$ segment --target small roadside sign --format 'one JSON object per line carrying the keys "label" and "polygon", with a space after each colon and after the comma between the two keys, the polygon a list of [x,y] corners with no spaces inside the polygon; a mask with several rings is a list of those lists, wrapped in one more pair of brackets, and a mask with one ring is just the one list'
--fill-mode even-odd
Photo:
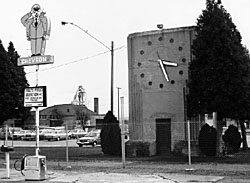
{"label": "small roadside sign", "polygon": [[53,64],[54,62],[54,56],[48,55],[40,55],[42,56],[38,56],[26,57],[18,58],[18,66],[27,66],[34,65],[49,64]]}
{"label": "small roadside sign", "polygon": [[38,86],[36,87],[31,87],[25,88],[24,95],[24,107],[45,107],[47,106],[46,91],[46,86]]}

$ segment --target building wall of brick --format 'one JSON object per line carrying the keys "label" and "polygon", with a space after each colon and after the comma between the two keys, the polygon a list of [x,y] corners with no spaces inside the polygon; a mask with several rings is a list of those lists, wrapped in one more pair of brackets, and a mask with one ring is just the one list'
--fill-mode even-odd
{"label": "building wall of brick", "polygon": [[[77,128],[81,128],[81,123],[78,115],[77,114],[78,110],[81,113],[88,113],[90,119],[87,125],[92,127],[91,128],[95,127],[96,123],[95,119],[99,117],[99,115],[90,110],[85,106],[82,106],[70,104],[61,104],[59,105],[55,105],[44,109],[39,112],[40,119],[39,121],[39,125],[42,126],[65,126],[67,122],[68,128],[69,129]],[[35,124],[35,112],[32,112],[32,113],[31,117],[27,120],[25,122],[24,126],[26,129],[29,128],[34,128]]]}

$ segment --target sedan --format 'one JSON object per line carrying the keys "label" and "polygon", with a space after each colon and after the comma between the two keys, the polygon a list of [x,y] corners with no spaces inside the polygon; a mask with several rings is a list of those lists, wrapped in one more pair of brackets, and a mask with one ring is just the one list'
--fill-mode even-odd
{"label": "sedan", "polygon": [[92,145],[94,148],[98,143],[99,145],[101,141],[100,134],[101,131],[99,130],[93,130],[95,131],[91,131],[85,135],[85,136],[78,139],[77,142],[76,142],[79,147],[82,147],[84,145]]}
{"label": "sedan", "polygon": [[55,140],[59,141],[61,140],[65,140],[67,135],[65,130],[58,130],[60,131],[55,131],[45,134],[45,139],[49,141],[51,140]]}
{"label": "sedan", "polygon": [[80,129],[75,129],[70,131],[71,135],[71,138],[76,138],[74,139],[83,137],[88,133],[84,131],[86,130]]}
{"label": "sedan", "polygon": [[21,140],[29,140],[27,141],[32,140],[36,140],[36,132],[32,130],[25,130],[25,134],[21,137]]}
{"label": "sedan", "polygon": [[25,130],[21,130],[19,131],[15,131],[12,136],[13,138],[13,140],[22,140],[22,137],[24,137],[26,133],[26,131]]}

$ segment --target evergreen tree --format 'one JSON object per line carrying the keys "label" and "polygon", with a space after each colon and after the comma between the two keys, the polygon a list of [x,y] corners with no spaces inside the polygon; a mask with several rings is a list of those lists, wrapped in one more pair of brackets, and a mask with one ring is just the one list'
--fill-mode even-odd
{"label": "evergreen tree", "polygon": [[17,61],[20,56],[18,54],[15,50],[14,46],[12,42],[9,43],[8,52],[8,56],[10,60],[12,69],[11,70],[11,75],[14,82],[13,81],[14,85],[13,87],[17,90],[18,93],[15,93],[15,107],[16,105],[15,112],[15,116],[12,117],[14,117],[24,119],[28,117],[30,113],[30,108],[28,108],[24,107],[24,89],[29,86],[28,82],[26,78],[26,73],[24,72],[24,68],[17,65]]}
{"label": "evergreen tree", "polygon": [[216,154],[216,144],[217,132],[215,128],[211,126],[207,125],[209,124],[204,124],[201,129],[199,135],[198,141],[199,147],[202,153],[208,156],[215,156]]}
{"label": "evergreen tree", "polygon": [[23,97],[24,88],[28,86],[27,81],[25,77],[25,74],[22,68],[18,68],[17,63],[17,58],[19,57],[17,53],[14,48],[13,43],[10,43],[8,52],[7,53],[3,46],[1,40],[0,42],[0,96],[0,125],[6,120],[13,118],[20,118],[18,117],[25,118],[28,114],[28,110],[30,109],[25,109],[23,106]]}
{"label": "evergreen tree", "polygon": [[104,154],[113,155],[120,155],[121,153],[121,131],[119,126],[119,122],[116,118],[111,111],[108,111],[104,118],[104,123],[103,121],[104,126],[101,131],[100,138],[101,136],[101,143],[102,151]]}
{"label": "evergreen tree", "polygon": [[224,117],[230,117],[236,119],[238,119],[244,110],[248,102],[246,100],[247,95],[244,91],[249,88],[247,81],[249,67],[245,55],[245,50],[241,43],[241,36],[235,25],[233,23],[230,15],[226,11],[219,1],[215,2],[215,0],[207,0],[207,9],[203,11],[203,13],[198,19],[197,25],[195,30],[197,34],[192,47],[194,58],[190,66],[190,82],[189,87],[190,91],[189,100],[189,115],[201,113],[209,113],[217,111],[220,119]]}
{"label": "evergreen tree", "polygon": [[15,107],[14,100],[14,96],[11,95],[9,91],[11,90],[11,82],[13,82],[11,79],[11,75],[10,68],[11,68],[9,59],[5,49],[4,48],[1,41],[0,42],[0,85],[0,124],[1,124],[7,119],[8,119],[11,114],[11,112]]}
{"label": "evergreen tree", "polygon": [[225,143],[226,149],[225,148],[226,152],[224,152],[229,154],[238,152],[241,145],[241,140],[242,142],[241,136],[238,130],[238,128],[233,125],[230,125],[227,130],[226,129],[224,136],[223,134],[222,138]]}
{"label": "evergreen tree", "polygon": [[247,50],[242,46],[241,41],[242,37],[234,24],[230,15],[225,9],[219,0],[206,0],[206,8],[202,13],[197,20],[197,25],[195,29],[196,33],[196,38],[193,43],[192,51],[194,58],[190,65],[190,77],[188,103],[188,113],[189,117],[199,114],[218,112],[218,119],[221,120],[224,118],[241,119],[246,117],[249,109],[250,100],[249,96],[249,56]]}

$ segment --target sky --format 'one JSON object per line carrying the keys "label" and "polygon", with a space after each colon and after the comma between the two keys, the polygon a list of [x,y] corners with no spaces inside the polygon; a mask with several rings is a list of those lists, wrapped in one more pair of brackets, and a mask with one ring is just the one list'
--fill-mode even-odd
{"label": "sky", "polygon": [[[110,109],[111,67],[111,52],[104,46],[88,35],[82,30],[86,31],[108,47],[111,47],[111,41],[115,42],[114,43],[114,113],[117,117],[118,107],[118,91],[117,87],[121,88],[119,91],[119,96],[124,98],[124,117],[128,116],[128,102],[129,98],[128,87],[127,36],[133,33],[153,30],[157,30],[157,24],[163,24],[164,28],[172,28],[190,26],[196,25],[197,19],[206,7],[206,0],[156,0],[152,1],[148,0],[10,0],[1,2],[0,14],[1,20],[0,38],[6,50],[10,41],[14,43],[15,48],[21,57],[31,56],[30,43],[26,38],[26,29],[21,23],[21,17],[30,11],[33,4],[39,4],[45,11],[51,22],[51,34],[49,39],[46,44],[45,55],[54,55],[54,64],[42,65],[39,66],[38,82],[40,86],[47,86],[47,100],[48,106],[71,103],[80,84],[85,88],[87,101],[86,104],[89,109],[94,110],[94,97],[99,97],[99,113],[104,114]],[[231,16],[234,23],[241,34],[242,38],[242,44],[249,49],[250,45],[250,26],[249,22],[250,12],[250,0],[222,0],[223,6]],[[31,87],[36,85],[36,66],[25,66],[26,77]],[[71,22],[80,27],[81,29],[70,24],[63,26],[60,21]]]}

